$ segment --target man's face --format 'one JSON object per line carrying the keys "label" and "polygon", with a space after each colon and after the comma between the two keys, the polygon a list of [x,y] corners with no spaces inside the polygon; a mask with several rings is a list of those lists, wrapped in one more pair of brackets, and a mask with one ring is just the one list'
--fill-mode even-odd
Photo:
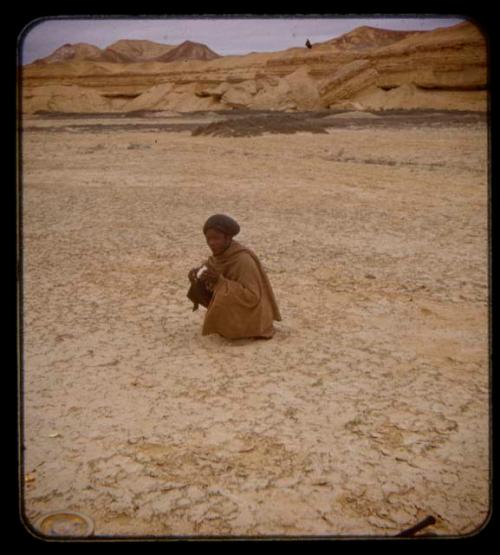
{"label": "man's face", "polygon": [[222,254],[228,247],[231,242],[231,237],[226,235],[223,233],[214,229],[208,229],[205,235],[207,244],[210,249],[215,256]]}

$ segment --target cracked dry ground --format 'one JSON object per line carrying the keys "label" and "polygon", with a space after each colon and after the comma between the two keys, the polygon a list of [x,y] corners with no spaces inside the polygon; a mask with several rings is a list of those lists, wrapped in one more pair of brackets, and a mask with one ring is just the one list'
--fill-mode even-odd
{"label": "cracked dry ground", "polygon": [[[88,126],[76,133],[67,128],[23,132],[23,378],[24,500],[26,521],[33,522],[45,512],[62,509],[80,511],[95,519],[95,535],[294,536],[393,535],[430,514],[438,518],[433,533],[459,536],[476,530],[487,518],[489,506],[489,408],[487,226],[487,126],[480,123],[435,127],[331,129],[328,134],[267,135],[249,138],[194,137],[185,132],[163,132]],[[186,295],[188,270],[208,254],[200,228],[209,214],[224,211],[241,222],[240,241],[256,249],[267,269],[284,317],[273,341],[259,342],[200,336],[203,310],[193,313]]]}

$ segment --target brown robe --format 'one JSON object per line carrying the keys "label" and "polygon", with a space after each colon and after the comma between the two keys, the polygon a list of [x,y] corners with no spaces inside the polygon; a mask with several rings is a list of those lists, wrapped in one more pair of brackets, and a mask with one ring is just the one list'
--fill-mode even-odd
{"label": "brown robe", "polygon": [[269,279],[256,255],[249,249],[233,240],[228,249],[220,255],[210,257],[207,262],[221,275],[214,288],[212,299],[207,309],[202,331],[203,335],[217,333],[229,339],[256,337],[271,338],[274,334],[273,320],[281,321],[279,309]]}

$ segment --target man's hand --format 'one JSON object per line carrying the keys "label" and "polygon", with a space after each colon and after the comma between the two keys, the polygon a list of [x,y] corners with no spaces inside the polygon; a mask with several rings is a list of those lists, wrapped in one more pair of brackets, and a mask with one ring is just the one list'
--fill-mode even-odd
{"label": "man's hand", "polygon": [[201,281],[210,289],[214,287],[217,282],[219,278],[219,273],[215,271],[215,269],[210,266],[207,266],[207,269],[203,273],[200,278]]}

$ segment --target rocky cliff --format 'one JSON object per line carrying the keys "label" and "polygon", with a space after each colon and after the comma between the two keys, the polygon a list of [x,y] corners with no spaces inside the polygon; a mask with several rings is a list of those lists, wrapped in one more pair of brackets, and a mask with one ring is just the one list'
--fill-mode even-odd
{"label": "rocky cliff", "polygon": [[466,22],[453,27],[419,32],[404,32],[362,27],[335,39],[306,48],[293,48],[282,52],[219,57],[206,46],[188,42],[176,47],[141,41],[120,41],[102,51],[90,45],[71,50],[71,45],[64,46],[47,59],[25,66],[22,70],[23,111],[124,112],[139,110],[215,110],[237,108],[283,110],[312,110],[349,108],[374,110],[392,108],[430,108],[486,111],[488,82],[486,41],[479,29],[472,23]]}

